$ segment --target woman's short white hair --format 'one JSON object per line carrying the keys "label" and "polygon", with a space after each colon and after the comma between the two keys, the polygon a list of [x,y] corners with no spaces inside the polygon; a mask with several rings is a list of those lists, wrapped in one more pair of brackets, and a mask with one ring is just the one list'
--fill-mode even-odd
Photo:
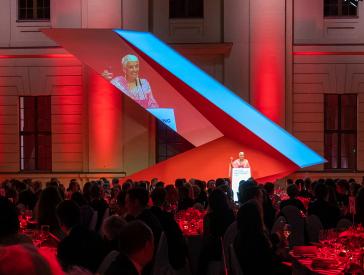
{"label": "woman's short white hair", "polygon": [[129,55],[125,55],[122,59],[121,62],[124,68],[125,66],[126,68],[127,63],[130,62],[138,62],[139,60],[137,56],[131,54],[127,54]]}

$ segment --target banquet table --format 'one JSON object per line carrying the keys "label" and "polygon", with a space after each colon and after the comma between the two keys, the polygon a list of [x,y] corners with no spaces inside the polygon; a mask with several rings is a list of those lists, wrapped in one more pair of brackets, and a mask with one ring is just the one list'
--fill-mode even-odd
{"label": "banquet table", "polygon": [[339,264],[337,267],[327,268],[329,269],[317,268],[313,268],[312,266],[313,258],[306,257],[296,256],[291,253],[290,252],[290,257],[289,257],[292,262],[293,266],[293,269],[292,274],[297,275],[309,275],[332,275],[343,274],[344,266],[343,264]]}
{"label": "banquet table", "polygon": [[340,233],[335,229],[323,230],[319,233],[323,237],[320,243],[309,246],[295,246],[289,253],[289,258],[293,265],[293,274],[306,274],[325,275],[348,274],[364,274],[364,229],[360,226],[357,228],[352,228]]}

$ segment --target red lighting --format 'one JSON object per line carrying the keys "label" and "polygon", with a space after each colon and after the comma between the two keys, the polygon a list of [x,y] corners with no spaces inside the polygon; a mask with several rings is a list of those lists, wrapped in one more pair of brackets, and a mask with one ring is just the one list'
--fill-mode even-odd
{"label": "red lighting", "polygon": [[22,58],[73,58],[75,57],[71,54],[24,54],[20,55],[0,55],[0,58],[5,59]]}
{"label": "red lighting", "polygon": [[364,52],[336,52],[318,51],[309,51],[305,52],[293,52],[293,55],[327,55],[364,55]]}

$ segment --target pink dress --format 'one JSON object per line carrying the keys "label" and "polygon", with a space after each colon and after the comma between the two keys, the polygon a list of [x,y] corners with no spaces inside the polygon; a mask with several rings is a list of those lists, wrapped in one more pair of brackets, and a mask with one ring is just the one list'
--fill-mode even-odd
{"label": "pink dress", "polygon": [[158,105],[156,101],[153,96],[149,82],[145,79],[138,79],[136,82],[136,86],[130,89],[129,90],[128,84],[126,80],[123,76],[118,76],[111,80],[112,84],[140,105],[145,108],[158,108]]}
{"label": "pink dress", "polygon": [[237,159],[233,161],[232,164],[232,168],[250,168],[250,167],[249,163],[247,159],[244,159],[241,163],[240,159]]}

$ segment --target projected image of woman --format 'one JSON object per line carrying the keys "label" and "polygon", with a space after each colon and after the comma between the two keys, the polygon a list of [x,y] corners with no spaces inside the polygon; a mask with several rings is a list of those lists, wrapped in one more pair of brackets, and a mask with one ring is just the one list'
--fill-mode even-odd
{"label": "projected image of woman", "polygon": [[129,54],[123,57],[121,61],[122,66],[124,74],[124,76],[117,76],[111,80],[111,83],[143,107],[147,109],[148,108],[157,108],[159,107],[153,95],[149,82],[145,79],[139,78],[139,61],[137,56]]}

